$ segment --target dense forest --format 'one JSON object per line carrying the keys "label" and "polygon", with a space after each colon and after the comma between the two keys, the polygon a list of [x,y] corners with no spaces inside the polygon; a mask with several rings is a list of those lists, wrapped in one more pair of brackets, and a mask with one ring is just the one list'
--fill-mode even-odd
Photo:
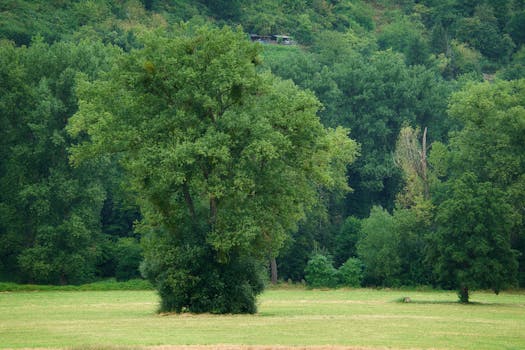
{"label": "dense forest", "polygon": [[[525,0],[400,0],[259,0],[144,1],[132,0],[45,1],[5,0],[0,6],[0,280],[22,283],[75,284],[113,277],[119,280],[147,277],[166,295],[181,287],[184,303],[163,296],[164,308],[181,310],[192,303],[189,296],[199,294],[201,304],[193,302],[193,311],[252,312],[251,307],[227,308],[222,301],[203,302],[210,281],[226,290],[259,273],[258,261],[264,261],[264,278],[306,283],[315,287],[360,286],[394,287],[427,285],[439,288],[463,290],[461,297],[468,301],[468,289],[500,289],[525,287]],[[216,201],[210,201],[209,236],[192,234],[206,230],[197,218],[202,209],[193,186],[204,186],[220,197],[224,216],[216,216]],[[181,147],[203,126],[190,118],[196,115],[211,116],[216,134],[208,130],[201,144]],[[249,34],[291,36],[291,44],[251,43]],[[237,294],[248,299],[262,289],[259,279]],[[254,205],[242,189],[262,194]],[[190,266],[163,276],[169,265]],[[214,95],[211,90],[228,88],[229,96]],[[204,179],[194,174],[204,166]],[[176,206],[177,200],[188,206],[183,210]],[[224,120],[217,127],[214,115]],[[256,170],[251,158],[261,161]],[[177,117],[166,116],[175,108]]]}

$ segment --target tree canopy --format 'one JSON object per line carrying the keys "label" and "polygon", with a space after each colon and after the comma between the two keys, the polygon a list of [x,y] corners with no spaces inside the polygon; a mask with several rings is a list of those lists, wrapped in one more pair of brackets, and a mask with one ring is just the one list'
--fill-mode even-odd
{"label": "tree canopy", "polygon": [[[79,87],[80,109],[71,119],[68,129],[73,136],[87,135],[86,140],[72,148],[72,160],[76,165],[86,158],[103,155],[117,156],[131,178],[133,188],[141,199],[144,220],[142,230],[150,232],[145,254],[144,271],[157,286],[163,299],[163,311],[180,310],[222,312],[245,312],[254,310],[253,297],[261,290],[258,283],[242,266],[252,261],[254,265],[281,247],[283,241],[316,202],[319,187],[348,189],[345,173],[346,166],[357,156],[357,144],[347,137],[348,131],[342,128],[324,129],[316,114],[320,104],[312,94],[299,89],[289,81],[283,81],[265,72],[257,72],[259,47],[246,41],[242,31],[228,29],[181,28],[171,35],[153,33],[144,37],[142,49],[133,51],[100,80],[82,82]],[[203,260],[209,263],[204,269],[212,269],[216,276],[198,269]],[[207,294],[201,290],[205,285],[216,285]],[[199,301],[195,296],[203,293],[207,299]],[[234,275],[231,269],[242,269]],[[230,297],[231,303],[223,302]]]}
{"label": "tree canopy", "polygon": [[[520,0],[469,1],[265,0],[257,1],[189,0],[100,0],[78,1],[9,0],[0,2],[0,281],[27,283],[76,284],[100,279],[148,277],[162,293],[163,310],[230,312],[252,312],[269,264],[272,279],[312,284],[319,276],[325,285],[418,285],[467,290],[525,285],[524,172],[524,103],[525,51],[523,33],[524,2]],[[293,40],[249,42],[269,35],[290,36]],[[494,278],[486,279],[481,270],[484,265]]]}

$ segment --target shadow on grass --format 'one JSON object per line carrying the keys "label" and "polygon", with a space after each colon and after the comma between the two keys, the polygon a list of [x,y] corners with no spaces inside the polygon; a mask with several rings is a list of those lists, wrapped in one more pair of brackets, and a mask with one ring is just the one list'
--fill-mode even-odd
{"label": "shadow on grass", "polygon": [[518,305],[519,306],[524,306],[521,304],[512,304],[500,303],[480,302],[476,302],[462,303],[458,301],[440,300],[407,300],[407,297],[394,300],[394,302],[399,303],[405,304],[428,305],[456,305],[477,307],[490,306],[501,306],[501,307],[510,305],[514,306]]}

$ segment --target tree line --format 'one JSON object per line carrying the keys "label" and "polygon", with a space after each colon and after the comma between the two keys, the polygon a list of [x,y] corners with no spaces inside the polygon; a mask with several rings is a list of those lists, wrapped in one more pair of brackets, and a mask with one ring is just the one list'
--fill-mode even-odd
{"label": "tree line", "polygon": [[[522,2],[406,1],[399,5],[389,1],[193,2],[137,1],[114,2],[94,1],[80,2],[41,2],[11,1],[1,5],[0,20],[0,112],[0,277],[4,280],[37,283],[81,283],[108,277],[127,279],[143,275],[152,281],[162,295],[162,309],[223,312],[254,312],[255,297],[262,289],[270,260],[280,280],[305,281],[312,286],[383,286],[428,285],[460,291],[460,297],[467,302],[469,288],[500,290],[525,284],[523,212],[524,194],[524,55],[521,18],[525,12]],[[249,44],[247,32],[291,34],[301,44],[290,48]],[[52,10],[68,14],[60,24],[52,19]],[[243,30],[215,29],[226,24],[243,24]]]}

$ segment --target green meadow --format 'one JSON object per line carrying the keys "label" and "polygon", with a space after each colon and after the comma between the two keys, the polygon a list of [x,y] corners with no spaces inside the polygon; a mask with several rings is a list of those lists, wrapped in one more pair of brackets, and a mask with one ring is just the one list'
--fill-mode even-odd
{"label": "green meadow", "polygon": [[[479,292],[472,294],[472,305],[456,304],[457,296],[452,292],[355,289],[325,290],[307,290],[300,288],[286,289],[269,289],[259,299],[259,312],[254,315],[230,315],[156,314],[158,298],[154,291],[58,291],[6,292],[0,293],[0,348],[132,348],[163,345],[237,345],[328,346],[333,345],[370,348],[419,349],[525,349],[525,296],[523,292],[494,294]],[[400,302],[404,297],[410,297],[411,303]]]}

